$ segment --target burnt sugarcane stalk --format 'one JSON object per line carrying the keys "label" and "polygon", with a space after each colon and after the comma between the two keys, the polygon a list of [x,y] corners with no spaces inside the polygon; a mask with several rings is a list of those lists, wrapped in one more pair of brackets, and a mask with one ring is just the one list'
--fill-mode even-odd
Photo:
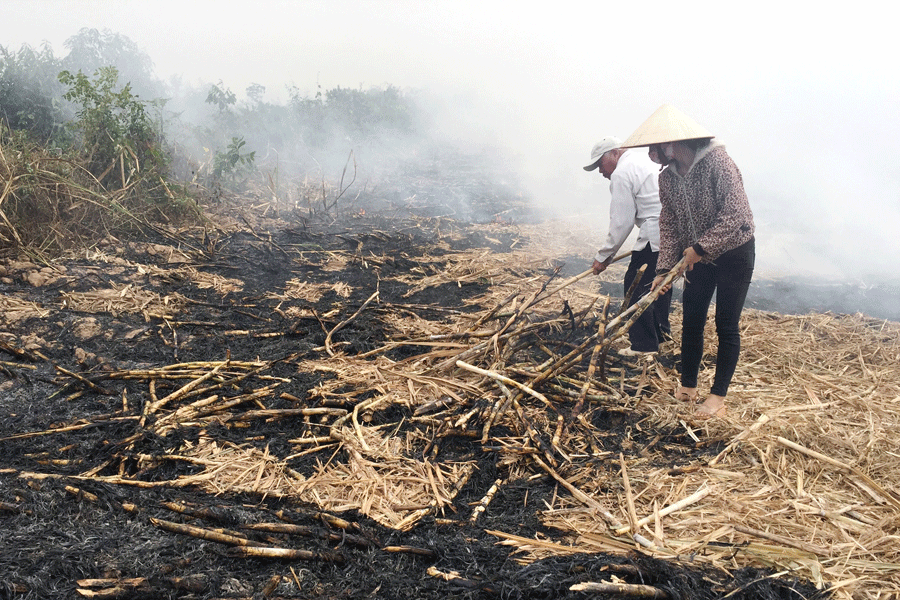
{"label": "burnt sugarcane stalk", "polygon": [[500,389],[502,395],[493,404],[491,411],[483,426],[481,441],[482,445],[486,444],[489,438],[490,429],[499,417],[505,413],[512,399],[512,393],[502,382],[498,381],[496,383]]}
{"label": "burnt sugarcane stalk", "polygon": [[247,411],[231,419],[233,421],[241,421],[262,418],[267,419],[300,416],[332,415],[341,416],[347,414],[348,410],[340,408],[333,408],[321,407],[319,408],[285,409],[269,409],[253,410]]}
{"label": "burnt sugarcane stalk", "polygon": [[233,546],[261,546],[264,544],[252,540],[219,530],[203,528],[150,517],[150,522],[160,528],[170,532]]}
{"label": "burnt sugarcane stalk", "polygon": [[[611,332],[616,331],[612,338],[607,338],[605,343],[608,345],[626,333],[631,326],[640,315],[661,295],[664,288],[671,285],[673,281],[683,274],[683,269],[685,261],[683,257],[666,275],[660,284],[655,289],[644,296],[634,304],[623,311],[615,318],[607,324],[607,332]],[[615,329],[622,325],[618,330]]]}
{"label": "burnt sugarcane stalk", "polygon": [[347,543],[366,548],[376,546],[372,541],[364,537],[356,535],[323,530],[322,528],[291,524],[292,523],[257,523],[244,525],[240,528],[255,531],[260,531],[270,533],[275,533],[325,539],[334,542]]}
{"label": "burnt sugarcane stalk", "polygon": [[[573,418],[581,413],[587,393],[590,387],[593,376],[596,368],[597,360],[603,345],[597,342],[592,353],[588,369],[585,380],[578,398],[572,410],[571,416]],[[605,331],[605,323],[601,322],[598,333],[602,339]]]}
{"label": "burnt sugarcane stalk", "polygon": [[98,386],[87,378],[54,364],[54,368],[60,372],[79,381],[87,386],[91,389],[100,394],[110,396],[117,395],[117,392]]}
{"label": "burnt sugarcane stalk", "polygon": [[118,417],[109,417],[105,418],[101,417],[96,418],[92,422],[72,425],[35,432],[28,432],[0,438],[0,441],[4,441],[24,439],[73,431],[100,426],[109,423],[115,423],[132,420],[137,420],[138,416],[122,416]]}
{"label": "burnt sugarcane stalk", "polygon": [[172,589],[197,594],[204,592],[208,587],[208,580],[202,575],[192,575],[187,577],[164,577],[142,578],[112,579],[83,579],[76,582],[80,586],[76,591],[81,597],[108,600],[117,599],[150,598],[169,597]]}
{"label": "burnt sugarcane stalk", "polygon": [[156,402],[145,405],[145,415],[151,414],[157,411],[167,404],[176,400],[185,395],[205,381],[215,376],[223,365],[218,365],[213,369],[200,377],[183,386],[174,392]]}
{"label": "burnt sugarcane stalk", "polygon": [[381,551],[393,553],[405,553],[428,557],[431,558],[436,558],[438,554],[434,551],[429,549],[403,545],[405,546],[384,546]]}
{"label": "burnt sugarcane stalk", "polygon": [[[457,360],[463,360],[468,361],[491,347],[495,342],[493,336],[491,339],[481,342],[462,352],[458,353],[436,365],[430,370],[435,371],[441,371],[446,370],[454,366]],[[496,341],[505,340],[513,336],[522,335],[540,329],[548,324],[559,320],[554,319],[545,322],[530,324],[516,330],[508,332],[499,337]]]}
{"label": "burnt sugarcane stalk", "polygon": [[322,551],[318,552],[306,550],[275,547],[249,546],[237,546],[229,549],[226,553],[231,556],[279,559],[288,560],[316,560],[325,562],[344,563],[345,559],[343,555],[337,552],[329,551]]}
{"label": "burnt sugarcane stalk", "polygon": [[334,356],[334,353],[331,347],[331,341],[333,334],[351,322],[374,300],[379,296],[379,292],[377,289],[360,307],[352,316],[335,326],[327,335],[325,341],[325,348],[329,356]]}
{"label": "burnt sugarcane stalk", "polygon": [[639,284],[647,268],[647,264],[643,264],[637,271],[634,279],[626,292],[620,312],[630,305],[630,300]]}
{"label": "burnt sugarcane stalk", "polygon": [[607,332],[615,332],[611,337],[607,337],[603,344],[603,353],[600,365],[600,380],[605,382],[605,358],[609,348],[613,342],[626,334],[630,328],[643,313],[663,293],[663,289],[672,284],[683,273],[685,261],[683,257],[666,275],[660,284],[653,290],[644,296],[640,300],[623,311],[606,325]]}
{"label": "burnt sugarcane stalk", "polygon": [[475,523],[481,514],[485,511],[500,487],[503,483],[503,479],[497,479],[474,509],[469,520],[471,523]]}
{"label": "burnt sugarcane stalk", "polygon": [[503,300],[493,309],[483,315],[472,325],[467,330],[467,332],[471,332],[475,330],[483,324],[494,317],[500,309],[508,304],[518,295],[518,289]]}

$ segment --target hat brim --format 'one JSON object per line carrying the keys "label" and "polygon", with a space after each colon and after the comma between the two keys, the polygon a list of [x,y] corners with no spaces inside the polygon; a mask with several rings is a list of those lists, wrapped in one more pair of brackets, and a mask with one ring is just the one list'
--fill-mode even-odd
{"label": "hat brim", "polygon": [[599,168],[601,160],[602,160],[602,156],[599,158],[594,162],[582,168],[586,171],[591,171],[596,169]]}

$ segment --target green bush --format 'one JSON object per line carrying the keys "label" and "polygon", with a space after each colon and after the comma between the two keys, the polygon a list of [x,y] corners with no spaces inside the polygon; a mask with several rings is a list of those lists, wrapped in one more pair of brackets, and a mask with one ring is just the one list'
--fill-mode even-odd
{"label": "green bush", "polygon": [[145,109],[145,103],[131,92],[130,83],[118,90],[118,71],[113,67],[104,67],[95,72],[93,81],[81,72],[73,74],[66,70],[59,74],[59,81],[69,88],[63,97],[79,105],[77,120],[70,124],[77,133],[81,154],[88,170],[103,184],[111,183],[114,177],[124,187],[144,170],[160,175],[165,173],[165,160],[160,148],[161,142]]}
{"label": "green bush", "polygon": [[254,168],[255,152],[241,152],[246,143],[243,138],[234,137],[225,152],[216,152],[214,159],[213,172],[213,179],[215,183],[223,183],[232,189],[241,189]]}

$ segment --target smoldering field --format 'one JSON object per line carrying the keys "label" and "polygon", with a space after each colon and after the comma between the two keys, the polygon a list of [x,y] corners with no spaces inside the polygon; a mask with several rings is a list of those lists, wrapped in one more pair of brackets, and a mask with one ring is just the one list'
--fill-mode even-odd
{"label": "smoldering field", "polygon": [[[112,169],[96,172],[121,208],[136,188],[168,199],[146,212],[86,212],[98,198],[52,177],[48,161],[65,149],[59,143],[46,154],[11,136],[4,139],[4,168],[32,184],[6,196],[1,208],[19,219],[6,225],[0,294],[3,301],[0,376],[2,425],[0,593],[7,597],[80,597],[577,598],[588,583],[631,584],[627,591],[681,598],[881,597],[897,586],[895,418],[898,353],[897,325],[872,316],[747,309],[744,357],[734,390],[735,415],[718,423],[694,424],[671,397],[679,359],[673,347],[650,364],[619,359],[613,337],[622,269],[572,282],[589,264],[596,231],[577,214],[551,220],[518,168],[520,157],[458,135],[422,103],[425,94],[389,87],[295,91],[286,105],[270,104],[256,87],[239,98],[222,81],[177,94],[132,65],[147,65],[120,36],[86,33],[72,47],[95,68],[111,57],[144,98],[170,98],[147,106],[171,158],[168,184],[137,188],[135,178],[149,168],[118,146]],[[77,198],[38,229],[12,209],[61,190]],[[45,55],[29,65],[76,69],[78,63]],[[96,105],[70,111],[82,125]],[[716,360],[711,336],[705,364]],[[27,52],[6,65],[25,66]]]}
{"label": "smoldering field", "polygon": [[[226,187],[249,178],[239,155],[253,153],[254,184],[289,204],[316,205],[316,200],[301,192],[299,183],[326,180],[354,181],[342,199],[345,204],[377,182],[391,181],[391,200],[397,206],[432,206],[431,213],[480,222],[493,218],[489,207],[482,206],[479,186],[504,187],[528,205],[528,219],[569,218],[591,225],[597,240],[605,233],[608,196],[605,181],[580,169],[594,139],[607,134],[627,135],[627,127],[615,111],[633,113],[621,97],[604,98],[603,109],[577,125],[584,134],[577,149],[568,134],[556,138],[528,107],[529,97],[547,110],[547,98],[527,89],[511,103],[506,92],[418,87],[343,85],[324,87],[313,82],[288,82],[268,88],[252,83],[244,89],[231,89],[230,82],[213,76],[206,82],[177,75],[160,78],[154,71],[154,60],[126,36],[109,31],[85,30],[69,39],[66,56],[55,56],[53,47],[5,48],[3,108],[6,119],[47,120],[48,113],[58,111],[57,122],[73,115],[78,106],[64,99],[57,75],[62,69],[90,74],[109,64],[120,70],[119,82],[144,101],[169,149],[172,178],[209,187],[215,169],[236,160],[224,178]],[[898,218],[896,203],[882,197],[892,174],[870,149],[837,159],[805,120],[793,117],[803,112],[802,98],[826,96],[820,84],[798,81],[795,93],[780,109],[764,102],[723,125],[721,114],[693,115],[704,122],[716,115],[714,122],[741,167],[757,220],[758,255],[756,277],[749,300],[752,306],[788,312],[830,311],[899,319],[900,280],[889,258],[897,247],[890,225]],[[775,130],[817,146],[821,151],[805,157],[790,153],[787,146],[761,147],[762,136],[751,137],[737,129],[756,114]],[[424,193],[409,173],[461,168],[473,156],[479,167],[467,183]],[[843,180],[834,185],[808,156],[819,157],[823,163],[843,164]],[[876,102],[878,89],[855,85],[852,97],[860,107]],[[833,135],[851,125],[860,131],[870,131],[871,124],[850,116]],[[589,261],[596,243],[589,238],[581,255]],[[37,102],[38,111],[30,110],[26,97],[57,99]],[[43,129],[37,133],[48,140],[53,132]],[[882,111],[873,103],[873,118]]]}

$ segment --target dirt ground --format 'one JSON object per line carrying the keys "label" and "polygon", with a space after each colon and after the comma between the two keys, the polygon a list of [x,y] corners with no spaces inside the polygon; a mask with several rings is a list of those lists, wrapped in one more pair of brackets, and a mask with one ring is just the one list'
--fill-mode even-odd
{"label": "dirt ground", "polygon": [[[307,477],[353,457],[349,443],[313,454],[295,441],[323,435],[316,415],[294,412],[304,409],[351,409],[375,394],[333,386],[336,373],[309,369],[310,361],[375,353],[398,338],[396,319],[402,317],[418,323],[440,323],[486,309],[476,301],[492,288],[491,278],[474,276],[423,288],[416,283],[445,268],[448,254],[509,253],[523,237],[514,225],[487,230],[442,217],[402,218],[355,213],[336,219],[310,218],[297,211],[234,210],[229,225],[151,233],[138,240],[101,239],[93,249],[48,264],[20,255],[3,257],[0,268],[0,453],[0,598],[570,598],[623,596],[570,590],[574,584],[607,580],[650,586],[670,598],[822,598],[811,583],[750,568],[728,570],[692,562],[691,556],[665,561],[641,553],[578,553],[525,562],[492,531],[552,541],[560,536],[537,517],[564,489],[542,470],[510,471],[504,454],[465,425],[440,433],[416,420],[422,413],[401,403],[371,415],[368,423],[431,438],[420,451],[454,465],[472,465],[453,495],[437,506],[395,507],[397,511],[420,511],[418,519],[396,528],[333,501],[331,510],[259,482],[270,473],[252,470],[247,485],[216,489],[198,477],[218,454],[185,460],[186,448],[235,449],[290,465],[279,477]],[[633,430],[641,415],[599,409],[590,414],[601,450],[616,458],[638,438],[650,443],[659,432]],[[164,428],[166,399],[174,405],[184,387],[213,384],[205,397],[240,402],[239,408],[205,417],[202,412]],[[722,450],[725,440],[693,440],[683,434],[663,431],[669,467]],[[389,361],[411,360],[430,347],[399,344],[382,354]],[[553,265],[522,264],[519,276],[552,281]],[[505,480],[477,521],[471,517],[493,482]],[[293,555],[253,556],[245,549],[264,547],[298,549]],[[560,330],[559,346],[580,342],[586,332]],[[588,266],[570,263],[557,277],[575,274]],[[624,371],[641,367],[609,358],[609,365]],[[500,425],[492,433],[499,440],[514,433]]]}

